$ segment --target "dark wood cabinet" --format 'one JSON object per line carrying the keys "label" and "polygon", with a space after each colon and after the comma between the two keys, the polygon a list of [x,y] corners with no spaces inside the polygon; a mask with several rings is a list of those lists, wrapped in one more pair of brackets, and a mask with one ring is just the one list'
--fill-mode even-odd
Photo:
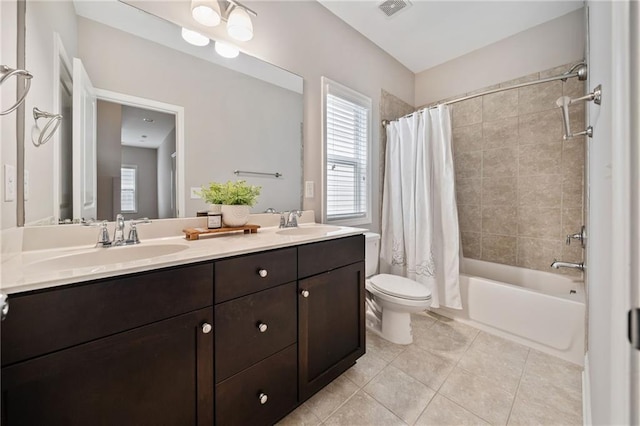
{"label": "dark wood cabinet", "polygon": [[[298,308],[299,312],[298,335],[299,357],[299,396],[301,402],[307,399],[354,364],[357,359],[365,353],[365,295],[364,291],[365,267],[363,260],[350,265],[344,266],[299,280]],[[344,262],[364,258],[364,238],[359,237],[343,239],[353,247],[348,256],[336,257]],[[310,263],[310,258],[316,251],[314,245],[310,245],[305,247],[309,254],[309,259],[301,252],[299,256],[299,262]],[[333,240],[333,244],[343,240]],[[319,247],[323,251],[329,247]]]}
{"label": "dark wood cabinet", "polygon": [[1,324],[1,425],[6,426],[31,425],[272,425],[351,366],[364,352],[364,237],[360,235],[195,264],[11,295],[9,316]]}
{"label": "dark wood cabinet", "polygon": [[202,325],[213,321],[213,309],[208,308],[175,317],[13,365],[2,369],[2,424],[7,426],[28,425],[177,425],[211,425],[213,421],[213,333],[204,333]]}

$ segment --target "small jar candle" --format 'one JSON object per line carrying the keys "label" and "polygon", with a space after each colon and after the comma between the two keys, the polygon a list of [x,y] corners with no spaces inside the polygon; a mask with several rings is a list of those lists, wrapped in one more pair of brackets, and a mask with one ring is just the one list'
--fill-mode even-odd
{"label": "small jar candle", "polygon": [[208,229],[218,229],[222,227],[222,214],[220,213],[208,212],[207,217],[207,225]]}

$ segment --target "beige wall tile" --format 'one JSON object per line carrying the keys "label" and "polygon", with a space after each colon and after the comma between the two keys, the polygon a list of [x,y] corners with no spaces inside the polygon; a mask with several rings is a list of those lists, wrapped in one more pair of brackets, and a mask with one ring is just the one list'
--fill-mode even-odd
{"label": "beige wall tile", "polygon": [[461,236],[463,252],[463,256],[467,258],[480,259],[481,257],[481,232],[461,232]]}
{"label": "beige wall tile", "polygon": [[482,96],[482,119],[487,122],[508,117],[513,117],[518,115],[518,90],[508,90],[488,95]]}
{"label": "beige wall tile", "polygon": [[465,179],[459,178],[461,179],[456,179],[456,186],[457,204],[465,204],[480,205],[481,201],[481,178],[471,178]]}
{"label": "beige wall tile", "polygon": [[454,128],[452,132],[454,151],[458,153],[481,150],[483,141],[483,132],[482,123]]}
{"label": "beige wall tile", "polygon": [[518,155],[517,148],[496,148],[498,149],[483,150],[482,177],[513,177],[517,176],[518,170]]}
{"label": "beige wall tile", "polygon": [[525,87],[518,89],[518,96],[519,100],[518,105],[518,111],[519,115],[542,111],[557,108],[555,102],[562,94],[562,85],[561,81],[554,81],[552,82],[544,83]]}
{"label": "beige wall tile", "polygon": [[482,178],[482,201],[483,205],[517,205],[517,186],[516,179],[512,178]]}
{"label": "beige wall tile", "polygon": [[458,205],[458,215],[459,227],[460,231],[465,232],[471,231],[472,232],[478,232],[481,228],[481,211],[479,205]]}
{"label": "beige wall tile", "polygon": [[[581,208],[562,208],[562,235],[579,233],[583,224],[583,212]],[[572,244],[580,245],[579,242],[573,241],[572,240]]]}
{"label": "beige wall tile", "polygon": [[583,188],[582,181],[576,181],[565,176],[562,186],[562,208],[577,208],[582,209],[583,201]]}
{"label": "beige wall tile", "polygon": [[555,108],[557,109],[529,114],[519,115],[519,145],[536,144],[541,144],[555,142],[561,142],[563,139],[563,127],[562,114],[559,108]]}
{"label": "beige wall tile", "polygon": [[482,206],[482,233],[505,235],[513,236],[517,235],[518,219],[517,210],[516,206]]}
{"label": "beige wall tile", "polygon": [[586,130],[585,119],[585,103],[579,103],[570,106],[569,109],[570,123],[571,133],[574,134]]}
{"label": "beige wall tile", "polygon": [[517,246],[517,237],[486,234],[482,234],[482,251],[481,258],[488,261],[506,264],[513,264],[516,262]]}
{"label": "beige wall tile", "polygon": [[560,208],[562,199],[562,175],[540,175],[538,176],[530,176],[519,178],[518,183],[518,206],[552,207]]}
{"label": "beige wall tile", "polygon": [[[570,70],[573,65],[573,63],[568,63],[570,64],[565,64],[552,68],[542,71],[539,73],[540,79],[542,79],[557,76],[563,74],[568,71]],[[575,61],[578,62],[580,61]]]}
{"label": "beige wall tile", "polygon": [[499,85],[501,87],[507,87],[520,84],[537,80],[541,78],[538,73],[533,73],[526,76],[518,78],[504,82]]}
{"label": "beige wall tile", "polygon": [[549,208],[528,206],[519,208],[518,213],[519,222],[518,223],[518,237],[528,237],[552,239],[556,239],[561,233],[561,211],[559,207],[555,208]]}
{"label": "beige wall tile", "polygon": [[586,94],[586,85],[584,81],[581,81],[577,78],[571,78],[566,81],[563,85],[563,95],[571,97],[573,99],[578,98]]}
{"label": "beige wall tile", "polygon": [[518,238],[518,251],[517,266],[549,272],[556,271],[550,266],[554,259],[560,259],[562,250],[563,241],[557,240],[549,240],[530,238]]}
{"label": "beige wall tile", "polygon": [[456,103],[452,105],[452,127],[455,128],[483,122],[482,121],[482,100],[480,97]]}
{"label": "beige wall tile", "polygon": [[518,144],[518,117],[509,117],[489,122],[483,122],[483,142],[482,149],[489,149],[503,147],[514,146]]}
{"label": "beige wall tile", "polygon": [[519,176],[523,176],[547,174],[558,174],[562,160],[562,142],[554,142],[556,143],[527,145],[521,146],[519,150],[518,167],[518,172]]}
{"label": "beige wall tile", "polygon": [[479,177],[481,176],[482,158],[482,151],[475,151],[471,152],[465,152],[454,155],[454,164],[456,176],[457,179],[462,178],[468,178]]}
{"label": "beige wall tile", "polygon": [[564,141],[562,148],[562,172],[563,176],[576,176],[577,180],[581,181],[584,175],[585,153],[585,136]]}
{"label": "beige wall tile", "polygon": [[501,86],[498,84],[494,84],[496,85],[493,85],[485,87],[469,92],[466,93],[466,96],[474,95],[480,93],[492,90],[497,89]]}

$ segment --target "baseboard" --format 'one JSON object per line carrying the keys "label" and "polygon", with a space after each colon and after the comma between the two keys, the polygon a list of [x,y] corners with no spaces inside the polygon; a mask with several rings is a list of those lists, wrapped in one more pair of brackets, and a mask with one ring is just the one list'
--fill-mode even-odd
{"label": "baseboard", "polygon": [[589,365],[588,352],[586,352],[584,360],[584,366],[582,374],[582,388],[583,410],[583,424],[586,426],[592,426],[591,415],[591,405],[590,376]]}

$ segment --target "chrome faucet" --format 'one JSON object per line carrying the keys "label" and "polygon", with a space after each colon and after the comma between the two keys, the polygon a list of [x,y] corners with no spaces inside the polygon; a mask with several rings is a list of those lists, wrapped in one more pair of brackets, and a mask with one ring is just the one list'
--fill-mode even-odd
{"label": "chrome faucet", "polygon": [[584,271],[584,263],[582,262],[577,263],[554,260],[554,261],[550,266],[553,268],[558,269],[562,267],[563,268],[578,269],[576,270]]}
{"label": "chrome faucet", "polygon": [[113,239],[110,245],[116,246],[123,245],[127,242],[124,237],[125,221],[123,215],[119,213],[116,217],[115,224]]}
{"label": "chrome faucet", "polygon": [[[298,210],[293,210],[288,212],[282,212],[281,214],[279,228],[298,227],[297,218],[302,216],[302,212]],[[285,213],[288,213],[286,217],[285,219]]]}

